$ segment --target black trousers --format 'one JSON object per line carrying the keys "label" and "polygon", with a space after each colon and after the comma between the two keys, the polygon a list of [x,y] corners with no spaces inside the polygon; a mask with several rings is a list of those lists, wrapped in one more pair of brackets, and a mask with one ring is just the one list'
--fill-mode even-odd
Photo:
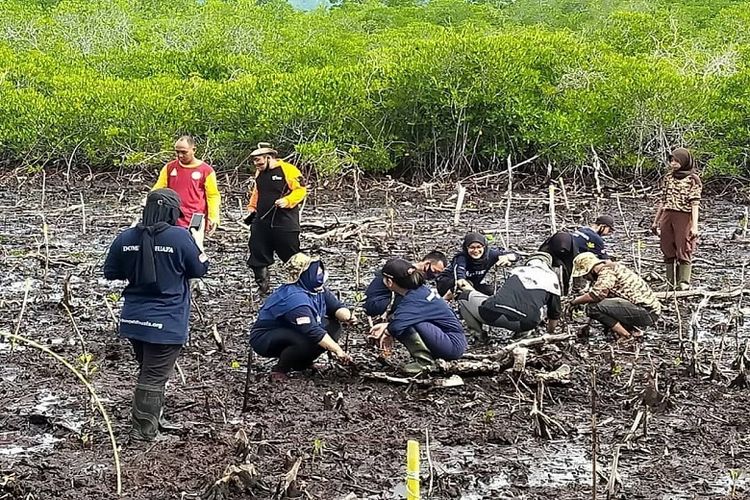
{"label": "black trousers", "polygon": [[470,322],[472,318],[467,319],[466,314],[468,314],[481,324],[487,324],[491,326],[506,329],[516,333],[524,332],[536,329],[537,324],[530,321],[522,315],[509,310],[499,309],[490,313],[486,312],[486,309],[482,309],[483,304],[489,297],[485,294],[474,292],[464,293],[459,294],[458,300],[460,307],[460,311],[465,321]]}
{"label": "black trousers", "polygon": [[138,384],[142,384],[163,387],[166,383],[171,375],[182,346],[180,345],[156,344],[133,339],[129,339],[133,347],[134,353],[139,366],[139,373]]}
{"label": "black trousers", "polygon": [[247,262],[248,266],[252,268],[264,268],[270,266],[274,261],[274,251],[283,262],[287,262],[292,256],[300,251],[300,232],[295,230],[286,230],[282,228],[272,228],[270,222],[259,220],[255,220],[251,227],[251,233],[249,241],[249,256]]}
{"label": "black trousers", "polygon": [[[297,371],[309,368],[313,363],[326,350],[301,333],[291,328],[284,327],[269,332],[258,342],[254,343],[252,348],[261,356],[272,358],[278,358],[278,362],[271,370],[286,373],[290,371]],[[335,319],[323,319],[324,326],[329,335],[337,342],[339,338],[341,330],[340,322]]]}
{"label": "black trousers", "polygon": [[626,328],[635,327],[645,327],[653,325],[658,318],[656,314],[642,307],[621,298],[605,299],[597,303],[590,303],[587,307],[587,313],[589,317],[600,322],[609,328],[613,327],[615,324],[620,323]]}
{"label": "black trousers", "polygon": [[562,231],[556,233],[549,238],[540,246],[539,251],[549,253],[552,257],[552,267],[558,267],[562,268],[563,274],[563,281],[562,283],[563,295],[567,295],[569,291],[573,265],[573,261],[578,253],[572,234]]}

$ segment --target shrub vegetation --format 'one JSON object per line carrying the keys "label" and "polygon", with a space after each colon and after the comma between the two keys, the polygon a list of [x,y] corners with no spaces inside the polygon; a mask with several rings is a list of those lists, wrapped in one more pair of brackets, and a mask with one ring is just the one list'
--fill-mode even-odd
{"label": "shrub vegetation", "polygon": [[686,145],[697,150],[708,175],[746,173],[750,106],[750,3],[742,0],[498,0],[494,1],[434,0],[343,1],[327,9],[299,12],[280,0],[3,0],[0,4],[0,162],[37,168],[71,160],[96,167],[160,164],[178,133],[197,135],[205,156],[213,163],[229,167],[245,164],[248,150],[261,140],[273,140],[283,151],[296,151],[323,172],[333,173],[356,165],[368,172],[407,171],[431,174],[504,167],[507,155],[518,161],[536,154],[562,167],[585,164],[596,153],[615,174],[653,167],[671,145]]}

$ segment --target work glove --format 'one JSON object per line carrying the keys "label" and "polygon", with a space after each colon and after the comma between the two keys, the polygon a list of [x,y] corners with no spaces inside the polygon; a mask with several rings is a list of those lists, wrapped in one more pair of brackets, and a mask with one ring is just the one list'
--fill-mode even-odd
{"label": "work glove", "polygon": [[243,223],[248,226],[250,226],[254,220],[257,214],[255,211],[251,211],[243,220]]}

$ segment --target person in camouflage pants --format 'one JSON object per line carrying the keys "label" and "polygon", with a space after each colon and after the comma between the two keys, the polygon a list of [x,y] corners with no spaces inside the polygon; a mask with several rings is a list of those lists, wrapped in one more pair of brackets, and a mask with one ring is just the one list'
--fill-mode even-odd
{"label": "person in camouflage pants", "polygon": [[587,304],[586,311],[590,318],[601,323],[611,330],[620,339],[627,338],[639,333],[639,328],[653,325],[661,313],[661,305],[651,288],[637,273],[620,263],[601,260],[594,253],[586,252],[577,256],[574,260],[573,278],[584,277],[593,283],[590,290],[572,300],[571,307]]}

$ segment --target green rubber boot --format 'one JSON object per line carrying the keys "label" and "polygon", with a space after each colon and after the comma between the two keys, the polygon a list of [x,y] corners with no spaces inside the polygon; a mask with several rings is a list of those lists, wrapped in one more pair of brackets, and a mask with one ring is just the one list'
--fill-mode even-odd
{"label": "green rubber boot", "polygon": [[414,360],[401,367],[401,371],[408,375],[416,375],[433,366],[435,362],[431,353],[417,332],[413,328],[408,335],[400,339],[407,349]]}
{"label": "green rubber boot", "polygon": [[132,428],[130,432],[130,438],[139,441],[153,441],[156,437],[159,431],[160,420],[164,401],[164,387],[141,384],[136,386],[131,416],[132,424]]}
{"label": "green rubber boot", "polygon": [[692,263],[684,263],[680,262],[677,266],[677,288],[680,290],[689,290],[690,286],[692,270]]}
{"label": "green rubber boot", "polygon": [[669,290],[674,289],[676,283],[675,280],[675,261],[665,261],[666,271],[666,277],[667,283]]}

